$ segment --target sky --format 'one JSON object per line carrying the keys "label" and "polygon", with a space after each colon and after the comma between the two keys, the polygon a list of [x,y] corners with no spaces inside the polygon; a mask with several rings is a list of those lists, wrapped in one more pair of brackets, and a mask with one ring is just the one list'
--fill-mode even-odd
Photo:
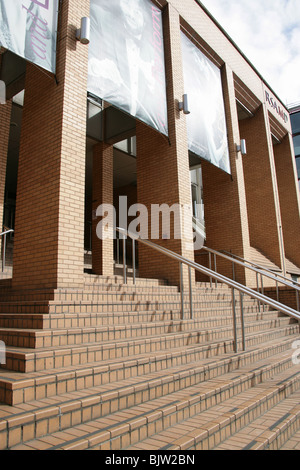
{"label": "sky", "polygon": [[220,24],[259,72],[285,105],[300,102],[300,0],[199,0]]}

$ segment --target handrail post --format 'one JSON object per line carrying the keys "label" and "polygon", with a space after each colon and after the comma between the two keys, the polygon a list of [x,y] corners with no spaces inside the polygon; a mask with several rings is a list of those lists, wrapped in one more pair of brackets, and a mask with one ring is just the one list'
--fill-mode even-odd
{"label": "handrail post", "polygon": [[245,334],[244,314],[243,299],[244,295],[241,291],[240,293],[240,306],[241,324],[242,337],[243,351],[247,350],[246,349]]}
{"label": "handrail post", "polygon": [[183,280],[183,271],[182,262],[179,262],[180,274],[180,284],[181,302],[181,314],[183,320],[184,318],[184,297]]}
{"label": "handrail post", "polygon": [[237,329],[236,314],[235,295],[235,291],[233,286],[232,288],[232,306],[233,320],[233,324],[234,342],[234,351],[236,354],[238,350],[237,343]]}
{"label": "handrail post", "polygon": [[8,234],[4,233],[3,239],[2,254],[2,271],[3,273],[5,269],[6,259],[6,235]]}
{"label": "handrail post", "polygon": [[127,275],[126,258],[126,238],[124,234],[123,235],[123,281],[125,285],[127,282]]}
{"label": "handrail post", "polygon": [[[211,254],[211,252],[207,253],[209,254],[209,268],[211,272],[212,269]],[[210,288],[212,288],[212,278],[210,275]]]}
{"label": "handrail post", "polygon": [[191,268],[191,266],[188,266],[189,276],[189,290],[190,308],[190,319],[193,319],[193,309],[192,286]]}
{"label": "handrail post", "polygon": [[[263,274],[261,274],[261,294],[264,295],[264,291],[263,280]],[[263,312],[265,312],[265,304],[263,304]]]}
{"label": "handrail post", "polygon": [[119,266],[120,262],[120,240],[119,235],[118,233],[116,239],[116,243],[117,259],[117,263]]}
{"label": "handrail post", "polygon": [[135,240],[136,239],[132,238],[132,257],[133,273],[133,283],[135,286],[136,282],[136,275],[135,258]]}
{"label": "handrail post", "polygon": [[[214,252],[214,263],[215,271],[217,274],[217,266],[216,259],[216,255]],[[216,277],[215,282],[215,286],[217,287],[218,282]]]}
{"label": "handrail post", "polygon": [[276,292],[277,300],[279,303],[279,292],[278,281],[276,278]]}
{"label": "handrail post", "polygon": [[[257,292],[259,292],[259,279],[258,272],[256,272],[256,278]],[[259,312],[261,312],[261,305],[260,300],[258,300],[258,304]]]}

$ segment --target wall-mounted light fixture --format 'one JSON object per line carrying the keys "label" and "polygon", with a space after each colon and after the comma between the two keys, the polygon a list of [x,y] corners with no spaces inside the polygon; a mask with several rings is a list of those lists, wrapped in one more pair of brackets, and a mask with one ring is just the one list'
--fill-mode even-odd
{"label": "wall-mounted light fixture", "polygon": [[183,97],[183,101],[178,103],[179,107],[179,111],[183,111],[184,114],[190,114],[190,111],[188,109],[188,103],[187,94],[184,94]]}
{"label": "wall-mounted light fixture", "polygon": [[81,43],[86,45],[89,44],[90,40],[90,18],[88,17],[85,17],[81,18],[81,28],[76,30],[76,39],[81,42]]}
{"label": "wall-mounted light fixture", "polygon": [[241,139],[240,144],[241,145],[237,145],[236,148],[237,152],[241,152],[242,155],[246,155],[247,153],[246,145],[246,141],[245,139]]}

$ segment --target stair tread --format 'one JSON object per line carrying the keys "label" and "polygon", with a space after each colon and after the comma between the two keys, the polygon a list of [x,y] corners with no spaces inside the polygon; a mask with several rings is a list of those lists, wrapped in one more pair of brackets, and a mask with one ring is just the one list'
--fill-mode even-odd
{"label": "stair tread", "polygon": [[[150,402],[132,407],[124,411],[118,411],[103,418],[99,418],[90,422],[73,426],[64,430],[67,434],[71,429],[84,432],[85,434],[79,438],[71,439],[71,441],[76,441],[80,440],[88,441],[93,436],[107,431],[111,433],[116,429],[120,428],[120,432],[122,432],[122,427],[126,428],[137,420],[148,420],[153,413],[171,413],[171,407],[180,407],[182,403],[189,401],[192,397],[199,396],[204,393],[209,394],[210,390],[228,385],[236,379],[237,383],[241,380],[241,371],[236,371],[191,387],[189,390],[178,391]],[[294,374],[296,367],[291,367],[289,370],[278,374],[270,380],[266,380],[264,384],[260,384],[253,388],[240,393],[236,396],[224,401],[221,404],[215,405],[202,412],[195,417],[186,420],[172,427],[172,431],[178,429],[183,436],[185,430],[187,437],[195,427],[192,423],[197,420],[196,426],[197,430],[201,430],[200,424],[205,429],[222,420],[230,414],[234,417],[238,409],[247,409],[261,400],[263,396],[280,387],[282,385],[274,382],[279,380],[288,383]],[[43,437],[26,443],[27,446],[33,446],[36,441],[43,441]],[[162,433],[158,433],[149,439],[157,439],[162,443],[164,442],[160,438]],[[62,448],[69,443],[50,446],[48,448]],[[221,411],[221,418],[216,418],[214,411]],[[58,437],[58,433],[52,433],[52,437]],[[240,404],[237,408],[237,397],[239,397]],[[298,373],[298,381],[300,384],[300,378]]]}
{"label": "stair tread", "polygon": [[[47,406],[51,403],[51,407],[55,403],[63,403],[64,399],[67,402],[72,401],[71,397],[76,401],[88,397],[92,394],[97,396],[103,392],[120,390],[131,386],[138,385],[143,382],[148,383],[147,377],[150,380],[164,379],[180,374],[187,375],[196,369],[209,368],[209,364],[215,366],[216,362],[211,358],[201,360],[201,364],[195,362],[188,365],[190,366],[185,365],[155,372],[136,377],[131,378],[96,387],[91,387],[84,390],[79,390],[39,400],[35,400],[25,405],[18,405],[14,407],[7,405],[0,405],[0,413],[1,419],[5,419],[5,413],[8,416],[22,413],[23,408],[30,407],[36,409]],[[274,355],[270,358],[258,361],[254,369],[252,363],[246,365],[238,369],[223,375],[217,380],[224,380],[228,376],[236,376],[240,377],[244,373],[258,374],[260,369],[262,369],[282,361],[290,360],[292,352],[289,350],[284,353]],[[235,354],[224,354],[218,362],[231,361],[235,358]],[[251,356],[254,351],[250,351],[247,353],[240,353],[240,357],[247,354]],[[202,386],[206,387],[205,383],[202,382]],[[70,373],[69,369],[64,373]],[[104,368],[107,365],[103,364]]]}
{"label": "stair tread", "polygon": [[[155,334],[142,336],[138,338],[126,338],[111,340],[111,339],[98,342],[92,342],[77,344],[44,347],[37,349],[13,346],[7,346],[6,351],[7,354],[15,354],[20,356],[24,356],[36,357],[49,354],[56,355],[60,352],[71,350],[79,350],[81,349],[86,350],[96,348],[106,347],[118,345],[125,343],[144,343],[149,342],[152,340],[166,339],[168,341],[178,338],[195,336],[199,335],[199,330],[193,330],[191,331],[176,332],[161,334],[159,335]],[[288,328],[293,329],[294,326],[297,327],[297,323],[276,328],[277,332],[285,331]],[[230,340],[226,336],[216,341],[204,341],[201,345],[203,346],[222,341]],[[230,332],[232,331],[232,327],[228,325],[219,329]],[[266,334],[274,329],[260,331],[255,336]],[[214,327],[209,329],[200,331],[205,335],[209,331],[215,331]]]}
{"label": "stair tread", "polygon": [[[232,317],[228,315],[223,315],[222,318],[218,317],[218,316],[206,318],[184,319],[173,319],[161,321],[156,320],[145,322],[147,321],[136,323],[135,322],[116,324],[80,326],[74,326],[51,328],[44,328],[40,329],[34,328],[27,328],[5,327],[0,326],[0,332],[19,332],[31,334],[37,334],[42,335],[43,333],[48,334],[51,332],[56,335],[60,333],[62,334],[66,332],[77,332],[95,330],[100,330],[104,331],[109,330],[117,330],[132,329],[146,327],[167,327],[186,324],[189,325],[193,324],[198,328],[202,326],[202,324],[212,323],[216,321],[223,321],[228,320],[232,321]],[[276,318],[264,319],[260,319],[260,324],[266,323],[273,321],[278,323],[290,320],[290,317],[274,317]],[[246,326],[249,326],[257,324],[257,318],[256,320],[248,321]],[[204,327],[203,331],[211,329],[215,327],[215,325],[205,326]],[[244,314],[245,321],[246,319],[253,314]]]}
{"label": "stair tread", "polygon": [[[215,427],[221,426],[225,420],[231,420],[244,410],[250,410],[254,403],[259,403],[264,397],[281,387],[283,382],[291,379],[296,375],[300,381],[299,372],[295,366],[282,373],[275,376],[261,384],[256,385],[256,386],[204,411],[193,417],[175,425],[168,429],[168,434],[172,434],[176,437],[168,440],[167,447],[163,445],[157,449],[163,449],[182,450],[186,449],[185,444],[195,437],[195,433],[200,435],[203,432],[209,432]],[[130,446],[127,450],[136,449],[142,450],[144,444],[151,445],[151,440],[154,439],[158,442],[164,443],[164,430],[145,440],[134,446]],[[299,388],[290,399],[290,405],[284,404],[284,409],[288,408],[289,405],[292,409],[298,406],[300,412],[299,400],[300,394]],[[262,424],[267,412],[265,412],[243,429],[257,429],[258,423]],[[236,443],[236,437],[242,434],[247,436],[247,432],[245,433],[241,430],[229,438],[232,444]],[[282,401],[279,404],[274,406],[268,411],[269,415],[273,415],[272,425],[274,425],[274,413],[276,406],[281,409]],[[248,433],[249,443],[253,442],[253,436],[249,438]],[[241,448],[246,447],[245,442],[242,442]],[[223,448],[221,443],[219,449]]]}
{"label": "stair tread", "polygon": [[235,448],[241,450],[255,450],[256,445],[271,438],[273,433],[278,429],[276,428],[283,425],[285,420],[289,419],[292,415],[292,413],[298,413],[300,416],[300,392],[298,389],[292,396],[285,399],[284,402],[281,402],[270,410],[266,412],[250,424],[226,440],[221,445],[216,446],[214,450],[223,450]]}
{"label": "stair tread", "polygon": [[[231,290],[226,286],[211,287],[209,283],[197,285],[192,291],[195,304],[193,321],[188,318],[188,292],[185,293],[186,318],[180,318],[180,295],[176,286],[169,286],[156,280],[140,280],[135,287],[130,279],[128,286],[123,284],[122,277],[114,276],[110,278],[85,275],[85,289],[58,289],[53,300],[47,301],[42,290],[38,293],[40,300],[30,300],[30,294],[12,298],[7,302],[0,302],[0,340],[6,339],[6,366],[0,368],[0,398],[7,402],[0,404],[0,448],[20,449],[135,449],[139,448],[185,450],[191,447],[208,432],[217,440],[208,443],[211,448],[222,444],[217,438],[219,431],[243,419],[244,423],[231,429],[232,439],[240,435],[242,447],[270,445],[264,438],[273,439],[277,423],[283,423],[288,429],[286,447],[295,446],[295,439],[287,440],[293,430],[295,437],[300,427],[291,426],[284,408],[298,416],[300,381],[299,367],[292,363],[293,347],[299,337],[299,323],[268,307],[259,313],[257,300],[244,298],[246,335],[246,351],[242,351],[239,308],[237,304],[238,352],[234,352],[232,324]],[[254,434],[245,437],[247,427],[255,424],[258,433],[260,416],[271,417],[258,439],[249,440]],[[228,434],[220,440],[230,446]],[[7,288],[0,300],[10,293]],[[279,403],[284,395],[288,400]]]}
{"label": "stair tread", "polygon": [[[201,345],[196,345],[188,348],[184,346],[180,348],[175,348],[159,351],[156,353],[151,352],[129,356],[121,360],[120,358],[112,359],[100,362],[91,362],[84,365],[77,365],[60,368],[56,368],[39,371],[25,373],[19,372],[15,372],[0,368],[0,382],[5,381],[15,384],[19,382],[23,384],[34,379],[44,378],[48,376],[58,375],[64,375],[67,373],[74,373],[81,376],[85,370],[90,370],[94,368],[98,369],[111,367],[115,369],[117,365],[123,368],[126,363],[132,364],[134,362],[140,363],[149,361],[152,362],[162,358],[178,357],[182,353],[188,351],[196,351],[203,346]],[[276,347],[276,342],[273,340],[255,347],[249,348],[244,352],[238,353],[242,357],[260,351],[272,346]],[[218,355],[215,359],[210,357],[206,359],[201,359],[201,363],[215,364],[227,358],[235,358],[236,353],[226,353]],[[294,337],[289,337],[284,340],[280,340],[281,345],[282,344],[286,343],[290,345]],[[198,360],[196,364],[200,364]],[[185,369],[188,366],[184,365]]]}

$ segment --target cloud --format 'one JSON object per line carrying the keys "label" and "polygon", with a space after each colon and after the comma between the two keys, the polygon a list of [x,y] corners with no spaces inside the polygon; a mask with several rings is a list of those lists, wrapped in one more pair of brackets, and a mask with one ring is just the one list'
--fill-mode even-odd
{"label": "cloud", "polygon": [[300,101],[300,82],[299,78],[300,68],[300,0],[201,0],[203,4],[217,20],[271,87],[279,96],[284,103],[288,104]]}

